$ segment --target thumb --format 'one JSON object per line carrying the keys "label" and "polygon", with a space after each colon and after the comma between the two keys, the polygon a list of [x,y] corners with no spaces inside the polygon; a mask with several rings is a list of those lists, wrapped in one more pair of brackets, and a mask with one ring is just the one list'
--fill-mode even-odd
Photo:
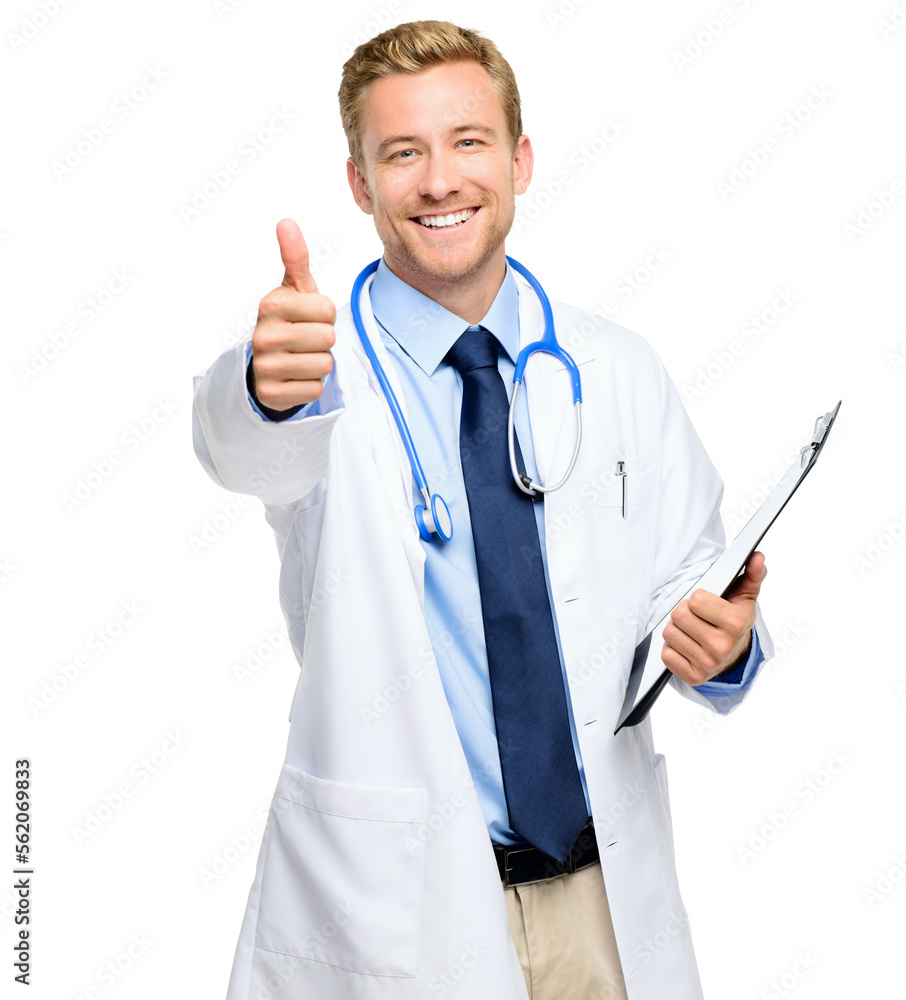
{"label": "thumb", "polygon": [[293,219],[283,219],[277,225],[276,231],[282,260],[285,268],[285,273],[282,284],[299,292],[318,293],[318,287],[309,269],[309,252],[298,224]]}
{"label": "thumb", "polygon": [[767,572],[763,553],[756,552],[748,560],[744,574],[736,579],[724,595],[725,599],[733,603],[738,603],[744,601],[753,601],[757,599],[762,584]]}

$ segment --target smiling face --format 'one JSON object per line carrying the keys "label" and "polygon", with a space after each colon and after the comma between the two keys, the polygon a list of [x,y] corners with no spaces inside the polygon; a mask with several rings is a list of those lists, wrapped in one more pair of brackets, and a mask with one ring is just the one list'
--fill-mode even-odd
{"label": "smiling face", "polygon": [[504,274],[504,241],[515,215],[514,195],[524,193],[530,180],[533,158],[528,136],[519,136],[514,155],[503,109],[487,71],[476,62],[445,63],[416,74],[400,74],[373,81],[363,103],[361,138],[363,165],[347,162],[349,183],[360,209],[373,216],[388,267],[406,282],[433,297],[440,288],[460,283],[499,284]]}

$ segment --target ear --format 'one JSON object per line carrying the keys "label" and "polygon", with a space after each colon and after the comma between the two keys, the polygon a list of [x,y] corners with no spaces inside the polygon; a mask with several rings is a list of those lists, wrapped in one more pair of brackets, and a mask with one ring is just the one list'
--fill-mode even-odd
{"label": "ear", "polygon": [[349,157],[346,161],[348,182],[354,198],[360,209],[367,214],[373,214],[370,195],[367,189],[365,177],[353,159]]}
{"label": "ear", "polygon": [[520,195],[526,192],[532,176],[534,156],[530,140],[527,135],[523,134],[518,138],[513,163],[513,176],[514,194]]}

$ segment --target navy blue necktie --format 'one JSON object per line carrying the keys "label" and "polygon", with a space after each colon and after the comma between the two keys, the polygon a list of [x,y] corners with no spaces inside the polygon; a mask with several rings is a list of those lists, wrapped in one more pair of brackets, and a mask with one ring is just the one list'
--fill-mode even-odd
{"label": "navy blue necktie", "polygon": [[[495,722],[510,826],[521,838],[562,863],[589,819],[569,726],[566,696],[545,580],[533,501],[514,484],[510,469],[507,440],[508,397],[498,366],[499,342],[483,327],[471,327],[459,338],[445,357],[461,374],[463,385],[460,449],[476,557]],[[522,469],[522,457],[517,443],[517,465]]]}

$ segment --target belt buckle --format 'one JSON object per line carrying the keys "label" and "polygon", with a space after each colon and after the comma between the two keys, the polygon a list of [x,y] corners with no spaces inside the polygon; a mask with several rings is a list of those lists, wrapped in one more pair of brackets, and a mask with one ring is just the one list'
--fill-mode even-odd
{"label": "belt buckle", "polygon": [[509,866],[510,855],[534,851],[534,847],[529,846],[521,848],[516,848],[504,847],[504,877],[503,884],[505,888],[511,885],[524,884],[530,884],[525,882],[517,883],[510,883],[508,877],[510,871],[513,870]]}
{"label": "belt buckle", "polygon": [[[508,876],[511,869],[509,865],[509,858],[511,854],[530,853],[534,854],[541,853],[531,846],[520,848],[504,848],[504,875],[503,886],[508,887],[512,885],[531,885],[557,878],[565,874],[572,874],[575,870],[575,860],[571,851],[564,864],[558,866],[564,870],[554,872],[541,878],[529,879],[517,882],[510,882]],[[560,864],[550,859],[550,864]]]}

